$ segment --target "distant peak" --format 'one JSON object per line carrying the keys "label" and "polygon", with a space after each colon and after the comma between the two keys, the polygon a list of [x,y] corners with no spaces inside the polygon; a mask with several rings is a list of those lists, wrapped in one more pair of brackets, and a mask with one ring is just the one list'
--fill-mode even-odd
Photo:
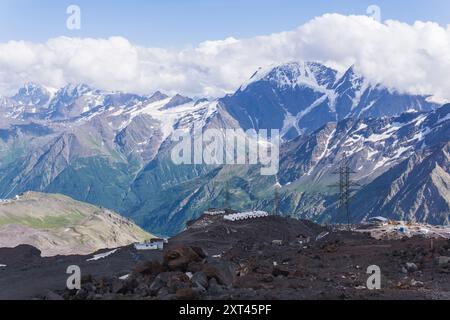
{"label": "distant peak", "polygon": [[207,98],[201,98],[197,100],[196,99],[195,106],[196,106],[202,103],[207,102],[210,100]]}
{"label": "distant peak", "polygon": [[34,82],[28,82],[24,84],[23,88],[28,89],[43,88],[42,86]]}
{"label": "distant peak", "polygon": [[367,81],[363,75],[356,71],[355,65],[351,65],[342,76],[336,83],[334,87],[339,92],[343,90],[347,90],[349,88],[353,88],[357,90],[359,90],[368,85]]}
{"label": "distant peak", "polygon": [[351,65],[344,74],[345,75],[349,76],[356,77],[360,78],[364,76],[358,72],[357,71],[355,65]]}
{"label": "distant peak", "polygon": [[80,96],[89,92],[93,90],[91,87],[86,84],[82,83],[83,84],[74,84],[70,83],[65,86],[59,90],[59,92],[68,96]]}
{"label": "distant peak", "polygon": [[24,94],[29,95],[33,94],[37,92],[43,92],[47,93],[48,91],[46,88],[41,85],[38,84],[33,82],[27,82],[29,83],[25,83],[18,91],[18,94]]}
{"label": "distant peak", "polygon": [[183,96],[179,94],[176,94],[176,95],[172,97],[170,101],[163,107],[163,109],[167,109],[179,106],[193,101],[191,98]]}
{"label": "distant peak", "polygon": [[159,91],[154,92],[149,98],[150,102],[154,102],[166,99],[169,97],[167,95]]}
{"label": "distant peak", "polygon": [[172,100],[174,100],[187,99],[192,100],[191,98],[183,96],[179,94],[175,94],[177,95],[173,96]]}
{"label": "distant peak", "polygon": [[317,86],[322,86],[329,88],[333,85],[336,80],[337,71],[317,61],[294,61],[278,65],[272,65],[265,67],[260,67],[253,75],[247,83],[241,86],[240,90],[243,91],[251,84],[260,81],[268,81],[276,83],[279,86],[295,86],[303,84]]}
{"label": "distant peak", "polygon": [[31,105],[42,105],[48,102],[52,94],[49,90],[41,85],[31,82],[30,82],[23,85],[18,91],[11,99],[16,102],[20,104]]}
{"label": "distant peak", "polygon": [[80,83],[82,84],[69,84],[69,88],[73,88],[74,90],[81,91],[85,91],[92,90],[90,86],[84,83]]}

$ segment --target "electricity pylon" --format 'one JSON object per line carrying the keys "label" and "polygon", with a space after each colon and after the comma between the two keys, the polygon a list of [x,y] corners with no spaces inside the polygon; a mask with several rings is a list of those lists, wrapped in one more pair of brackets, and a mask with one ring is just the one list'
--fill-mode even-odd
{"label": "electricity pylon", "polygon": [[345,152],[340,162],[338,171],[332,172],[335,174],[339,174],[339,181],[338,185],[333,185],[334,187],[339,186],[339,208],[342,214],[346,216],[348,229],[351,230],[352,222],[352,217],[350,209],[351,195],[354,186],[358,186],[358,184],[354,182],[350,179],[351,174],[355,173],[350,167],[348,159]]}
{"label": "electricity pylon", "polygon": [[225,194],[224,205],[224,209],[230,209],[230,195],[229,184],[227,181],[225,188]]}
{"label": "electricity pylon", "polygon": [[280,195],[279,192],[280,186],[278,182],[275,184],[274,199],[274,210],[273,214],[274,216],[278,216],[279,214],[279,199]]}

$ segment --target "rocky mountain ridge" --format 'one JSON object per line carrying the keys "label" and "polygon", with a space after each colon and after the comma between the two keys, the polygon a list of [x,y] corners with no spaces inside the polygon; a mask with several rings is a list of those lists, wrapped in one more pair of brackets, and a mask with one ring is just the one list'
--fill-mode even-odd
{"label": "rocky mountain ridge", "polygon": [[[274,184],[281,183],[281,206],[284,214],[321,221],[336,221],[336,191],[327,186],[336,182],[337,177],[332,174],[344,154],[348,156],[356,173],[354,177],[363,187],[355,196],[355,203],[373,203],[365,198],[380,188],[392,194],[402,190],[410,195],[394,197],[385,194],[373,210],[366,206],[354,218],[360,220],[376,214],[401,216],[438,223],[445,223],[448,210],[448,160],[446,148],[449,127],[448,106],[439,107],[426,96],[407,95],[377,84],[371,84],[351,68],[341,75],[330,67],[314,62],[296,62],[260,70],[235,93],[216,100],[194,99],[175,94],[167,95],[159,92],[149,95],[102,91],[85,85],[69,85],[57,91],[30,83],[11,98],[0,98],[0,149],[4,151],[0,157],[0,198],[9,198],[30,190],[65,194],[78,200],[107,207],[135,220],[144,228],[162,234],[174,234],[183,229],[186,221],[196,217],[210,207],[222,207],[228,187],[233,208],[238,210],[257,209],[273,211]],[[177,129],[191,130],[195,127],[205,128],[280,129],[283,137],[279,174],[275,177],[260,177],[258,166],[238,166],[176,165],[171,161],[172,133]],[[416,187],[417,193],[409,191],[414,182],[405,173],[422,166],[421,175],[426,182],[426,189]]]}

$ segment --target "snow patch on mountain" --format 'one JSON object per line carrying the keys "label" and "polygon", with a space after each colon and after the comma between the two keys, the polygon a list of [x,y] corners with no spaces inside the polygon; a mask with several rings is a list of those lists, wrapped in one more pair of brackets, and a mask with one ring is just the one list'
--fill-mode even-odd
{"label": "snow patch on mountain", "polygon": [[324,91],[324,87],[330,86],[335,82],[337,71],[326,67],[320,63],[312,62],[293,62],[282,65],[272,65],[265,67],[260,67],[256,73],[245,83],[241,86],[239,90],[244,91],[253,83],[260,81],[267,81],[275,83],[280,87],[291,87],[306,86],[319,91]]}
{"label": "snow patch on mountain", "polygon": [[186,117],[190,117],[190,121],[192,124],[197,123],[202,127],[206,124],[206,119],[210,117],[217,109],[217,101],[210,102],[208,101],[197,103],[193,101],[172,107],[166,109],[166,105],[171,102],[174,96],[171,96],[164,99],[146,104],[141,107],[132,108],[127,110],[119,109],[110,116],[119,116],[123,115],[127,118],[118,129],[119,130],[129,125],[134,118],[140,115],[145,114],[150,116],[154,119],[159,121],[161,125],[161,130],[163,133],[163,140],[170,136],[175,128],[176,124]]}

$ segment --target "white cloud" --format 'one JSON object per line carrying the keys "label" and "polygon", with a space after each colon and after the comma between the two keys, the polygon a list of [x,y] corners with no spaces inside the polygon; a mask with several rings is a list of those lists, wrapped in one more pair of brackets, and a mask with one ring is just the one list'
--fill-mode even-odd
{"label": "white cloud", "polygon": [[44,43],[35,43],[16,41],[0,44],[0,93],[10,94],[24,83],[32,81],[57,88],[68,83],[86,83],[103,89],[131,91],[139,93],[149,93],[156,90],[194,95],[221,95],[234,90],[251,76],[258,67],[298,60],[314,60],[321,61],[342,71],[351,64],[355,64],[358,70],[371,80],[382,83],[402,91],[419,94],[433,94],[439,97],[450,99],[450,27],[445,28],[435,23],[416,22],[412,25],[391,20],[381,23],[367,16],[346,16],[335,14],[328,14],[314,19],[292,31],[245,39],[230,38],[220,41],[206,41],[195,47],[190,47],[180,50],[171,50],[159,48],[147,48],[131,44],[126,38],[112,37],[107,39],[73,38],[62,37],[51,39]]}

